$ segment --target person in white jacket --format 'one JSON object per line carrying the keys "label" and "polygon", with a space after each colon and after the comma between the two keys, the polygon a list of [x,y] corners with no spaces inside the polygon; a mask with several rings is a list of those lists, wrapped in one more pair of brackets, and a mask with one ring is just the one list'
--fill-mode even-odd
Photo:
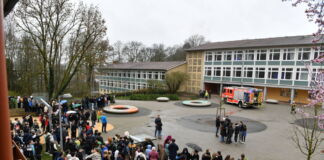
{"label": "person in white jacket", "polygon": [[146,156],[143,152],[142,149],[141,151],[139,147],[135,152],[135,155],[134,160],[146,160]]}
{"label": "person in white jacket", "polygon": [[101,158],[100,150],[97,148],[92,150],[92,154],[89,155],[84,158],[86,159],[90,159],[91,158],[93,160],[101,160],[102,156]]}

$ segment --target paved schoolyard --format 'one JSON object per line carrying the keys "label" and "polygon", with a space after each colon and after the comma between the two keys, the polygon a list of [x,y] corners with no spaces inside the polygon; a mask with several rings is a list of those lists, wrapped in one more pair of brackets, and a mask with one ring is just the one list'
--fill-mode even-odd
{"label": "paved schoolyard", "polygon": [[[129,131],[131,135],[144,133],[150,135],[154,135],[154,119],[157,114],[161,115],[163,126],[162,136],[172,135],[176,139],[176,143],[180,146],[180,151],[188,143],[192,143],[197,145],[204,149],[209,149],[213,152],[220,150],[225,155],[229,154],[233,156],[237,159],[241,153],[245,153],[249,160],[294,160],[305,159],[296,147],[292,139],[293,128],[291,123],[295,120],[290,114],[290,109],[288,105],[278,104],[266,104],[263,108],[257,109],[241,109],[232,105],[224,105],[226,112],[232,116],[234,121],[245,120],[248,124],[248,130],[253,131],[252,133],[248,133],[246,143],[244,144],[226,144],[220,143],[213,132],[213,122],[216,111],[216,107],[199,108],[187,107],[181,105],[175,101],[165,102],[143,101],[139,101],[117,100],[117,104],[126,104],[136,106],[140,108],[140,112],[132,115],[115,115],[107,114],[109,123],[115,126],[113,130],[104,135],[105,137],[117,134],[123,134],[125,131]],[[324,154],[318,153],[314,159],[324,159]],[[324,150],[324,144],[320,147]]]}

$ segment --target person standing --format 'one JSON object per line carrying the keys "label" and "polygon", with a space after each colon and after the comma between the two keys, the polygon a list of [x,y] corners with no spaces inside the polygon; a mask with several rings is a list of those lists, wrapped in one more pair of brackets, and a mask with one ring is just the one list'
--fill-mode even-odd
{"label": "person standing", "polygon": [[240,125],[237,123],[235,123],[234,132],[234,139],[235,143],[237,143],[238,137],[240,130]]}
{"label": "person standing", "polygon": [[295,101],[292,101],[291,108],[291,112],[289,113],[293,114],[296,114],[296,105]]}
{"label": "person standing", "polygon": [[240,131],[241,139],[241,143],[245,143],[246,136],[247,132],[247,127],[241,120],[240,124],[241,122]]}
{"label": "person standing", "polygon": [[198,150],[194,150],[194,151],[190,157],[189,160],[199,160],[199,154]]}
{"label": "person standing", "polygon": [[205,153],[202,155],[202,159],[200,160],[211,160],[211,155],[208,149],[207,149]]}
{"label": "person standing", "polygon": [[172,141],[170,145],[168,147],[169,152],[169,156],[170,160],[176,160],[177,152],[179,149],[178,145],[175,143],[175,139],[172,139]]}
{"label": "person standing", "polygon": [[220,150],[219,152],[218,150],[217,155],[218,153],[217,160],[223,160],[223,157]]}
{"label": "person standing", "polygon": [[97,119],[97,114],[95,110],[91,112],[91,122],[92,122],[91,126],[94,127]]}
{"label": "person standing", "polygon": [[106,131],[107,120],[107,117],[103,115],[102,115],[100,119],[101,119],[102,125],[102,132],[108,133]]}
{"label": "person standing", "polygon": [[149,160],[158,160],[159,158],[158,152],[157,152],[155,147],[152,147],[152,149],[150,153],[149,154]]}
{"label": "person standing", "polygon": [[220,133],[221,137],[220,141],[223,142],[225,142],[226,132],[226,128],[224,124],[221,124],[220,129]]}
{"label": "person standing", "polygon": [[206,101],[209,97],[209,94],[207,90],[205,90],[205,96],[204,94]]}
{"label": "person standing", "polygon": [[248,159],[244,156],[246,155],[242,153],[240,159],[238,160],[246,160]]}
{"label": "person standing", "polygon": [[232,137],[234,130],[231,122],[227,128],[227,137],[226,142],[227,144],[231,144],[232,142]]}
{"label": "person standing", "polygon": [[155,132],[154,136],[157,137],[159,138],[157,139],[161,139],[162,126],[162,122],[160,116],[161,115],[157,115],[156,119],[155,120]]}
{"label": "person standing", "polygon": [[220,120],[220,116],[217,116],[216,121],[216,137],[218,137],[218,134],[221,122]]}

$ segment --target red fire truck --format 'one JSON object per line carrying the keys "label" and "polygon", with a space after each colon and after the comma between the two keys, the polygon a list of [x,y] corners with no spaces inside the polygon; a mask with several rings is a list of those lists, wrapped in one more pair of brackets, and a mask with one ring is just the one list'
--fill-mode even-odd
{"label": "red fire truck", "polygon": [[258,106],[262,104],[263,100],[263,93],[262,89],[253,88],[247,87],[224,87],[223,90],[222,95],[221,95],[224,102],[224,103],[228,103],[237,104],[240,108],[244,107],[253,106]]}

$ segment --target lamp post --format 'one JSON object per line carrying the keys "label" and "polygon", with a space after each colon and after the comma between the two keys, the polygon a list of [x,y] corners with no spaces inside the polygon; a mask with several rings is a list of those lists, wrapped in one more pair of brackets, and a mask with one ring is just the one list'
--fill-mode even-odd
{"label": "lamp post", "polygon": [[61,114],[62,110],[62,105],[68,102],[66,101],[68,100],[61,100],[60,102],[60,99],[58,104],[59,106],[59,121],[60,135],[60,142],[61,150],[63,150],[63,141],[62,126],[62,112]]}

